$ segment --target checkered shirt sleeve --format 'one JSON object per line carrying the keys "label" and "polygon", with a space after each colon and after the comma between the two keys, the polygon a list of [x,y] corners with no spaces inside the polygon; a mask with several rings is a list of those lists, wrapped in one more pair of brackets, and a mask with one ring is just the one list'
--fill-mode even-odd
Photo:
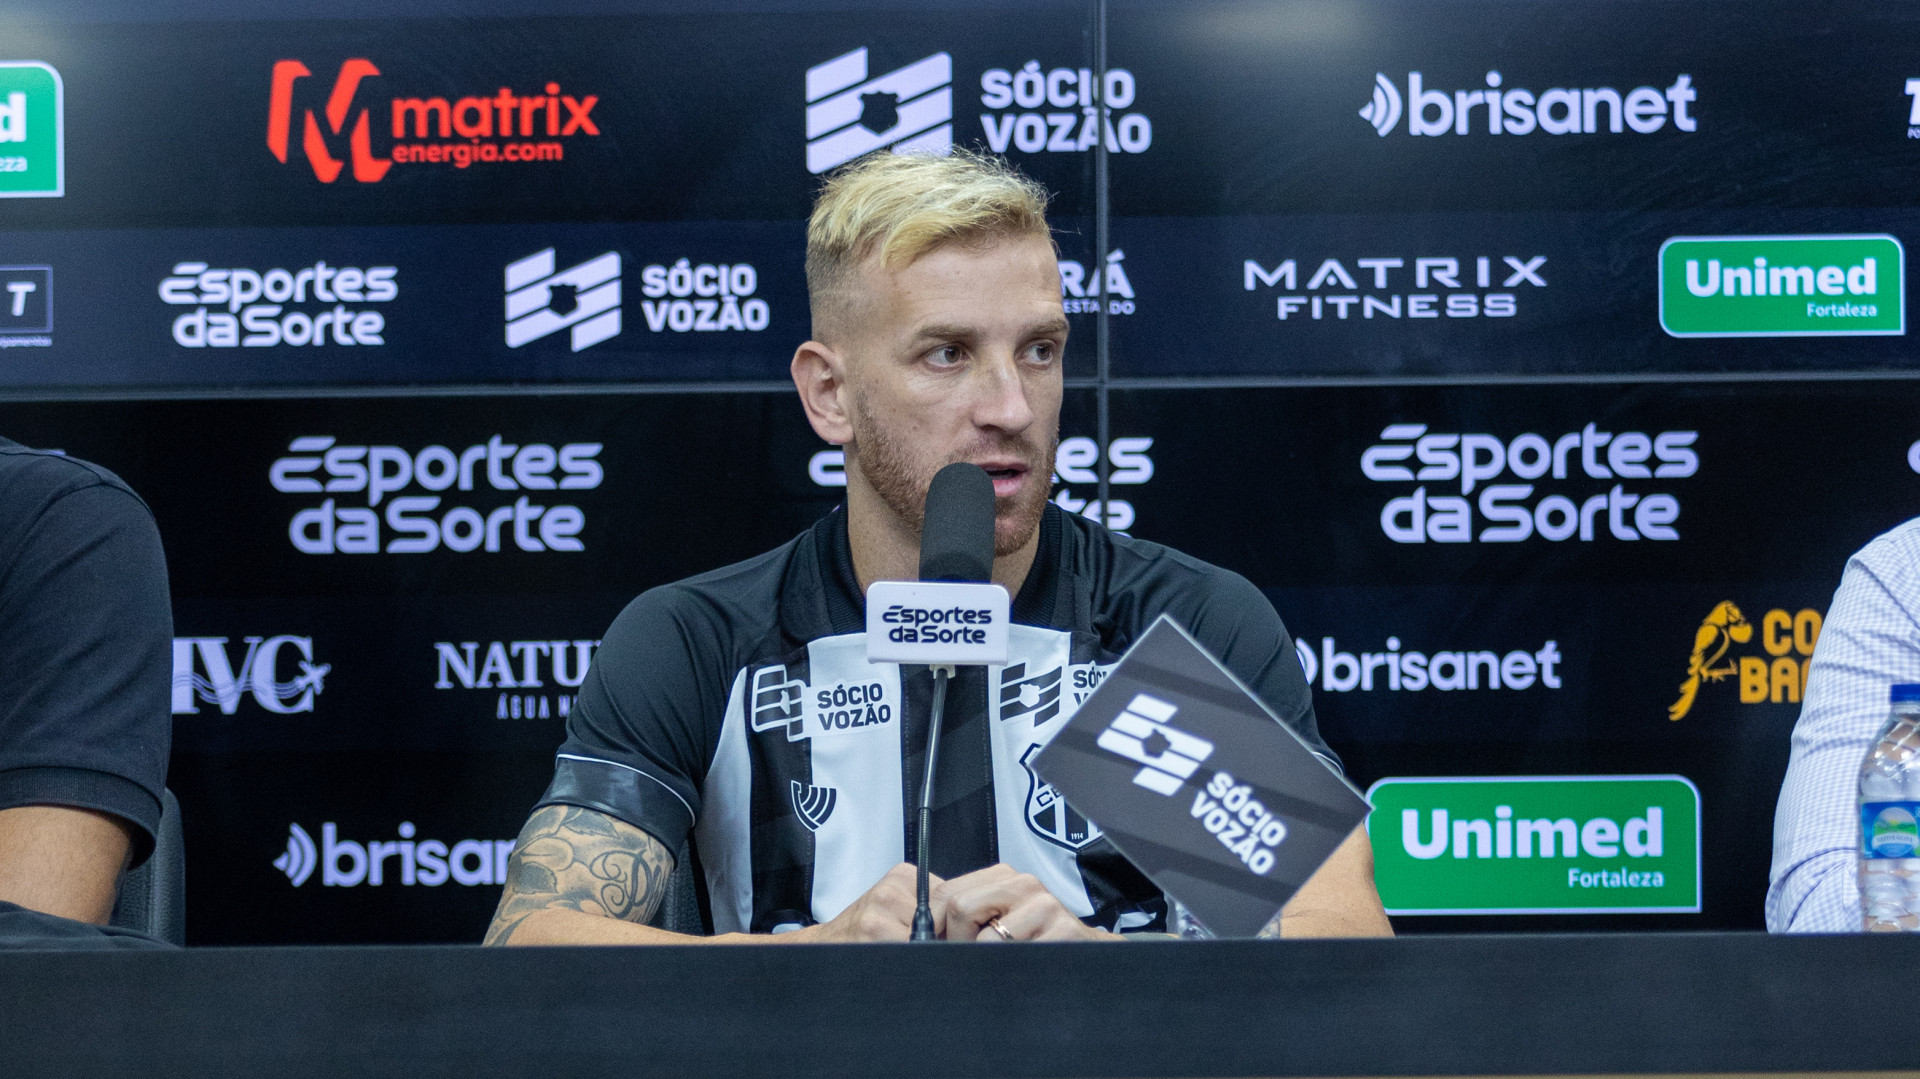
{"label": "checkered shirt sleeve", "polygon": [[1876,538],[1850,559],[1825,620],[1811,664],[1802,710],[1792,735],[1790,760],[1776,810],[1770,883],[1765,902],[1765,920],[1771,932],[1860,932],[1860,897],[1856,875],[1859,834],[1857,791],[1859,768],[1889,715],[1888,690],[1891,684],[1920,682],[1920,519],[1914,519]]}

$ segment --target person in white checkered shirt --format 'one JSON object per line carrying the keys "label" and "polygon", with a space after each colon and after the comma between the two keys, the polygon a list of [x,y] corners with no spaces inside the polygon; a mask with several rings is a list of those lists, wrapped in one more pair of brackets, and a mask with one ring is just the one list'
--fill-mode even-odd
{"label": "person in white checkered shirt", "polygon": [[1859,846],[1858,775],[1868,750],[1889,717],[1889,686],[1920,681],[1920,519],[1912,520],[1874,539],[1850,559],[1823,626],[1811,665],[1801,714],[1793,732],[1790,760],[1776,811],[1772,868],[1765,903],[1766,924],[1770,932],[1862,932],[1856,858]]}

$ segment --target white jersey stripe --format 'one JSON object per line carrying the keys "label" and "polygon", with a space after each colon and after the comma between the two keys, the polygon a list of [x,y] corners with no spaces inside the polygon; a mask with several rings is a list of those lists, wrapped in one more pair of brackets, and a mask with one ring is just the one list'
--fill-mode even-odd
{"label": "white jersey stripe", "polygon": [[903,860],[905,831],[901,741],[902,690],[899,664],[867,662],[864,633],[816,639],[808,645],[809,686],[803,708],[811,758],[811,785],[821,793],[815,801],[832,807],[823,820],[816,821],[811,914],[817,922],[830,921]]}
{"label": "white jersey stripe", "polygon": [[748,932],[752,921],[753,887],[751,852],[751,768],[747,750],[747,723],[745,693],[745,668],[735,674],[713,760],[703,786],[703,810],[696,824],[695,837],[707,881],[714,933]]}

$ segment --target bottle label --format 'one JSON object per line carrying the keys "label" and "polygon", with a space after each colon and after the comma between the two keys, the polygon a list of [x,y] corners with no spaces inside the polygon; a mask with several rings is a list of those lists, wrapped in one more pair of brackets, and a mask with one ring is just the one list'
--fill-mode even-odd
{"label": "bottle label", "polygon": [[1861,803],[1863,857],[1880,859],[1916,857],[1920,847],[1920,801],[1882,801]]}

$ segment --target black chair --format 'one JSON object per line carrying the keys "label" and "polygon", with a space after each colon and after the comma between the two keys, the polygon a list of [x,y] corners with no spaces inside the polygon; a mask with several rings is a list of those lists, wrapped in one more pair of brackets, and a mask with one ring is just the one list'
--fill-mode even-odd
{"label": "black chair", "polygon": [[139,868],[123,874],[110,920],[112,926],[136,931],[178,946],[184,946],[184,854],[179,805],[171,790],[163,790],[161,815],[153,853]]}

